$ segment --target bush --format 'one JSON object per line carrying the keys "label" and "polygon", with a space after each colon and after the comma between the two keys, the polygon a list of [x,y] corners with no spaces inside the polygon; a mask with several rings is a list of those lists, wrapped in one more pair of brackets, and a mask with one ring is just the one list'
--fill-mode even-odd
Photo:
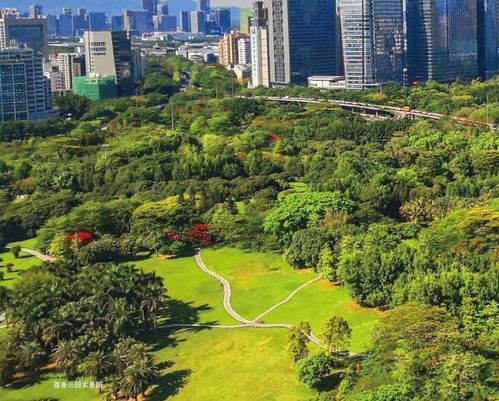
{"label": "bush", "polygon": [[10,249],[12,250],[10,250],[12,254],[13,254],[16,259],[20,257],[19,256],[21,249],[19,246],[15,246]]}
{"label": "bush", "polygon": [[316,388],[321,385],[328,376],[329,376],[334,365],[334,360],[324,353],[320,353],[299,362],[297,369],[298,379],[311,388]]}

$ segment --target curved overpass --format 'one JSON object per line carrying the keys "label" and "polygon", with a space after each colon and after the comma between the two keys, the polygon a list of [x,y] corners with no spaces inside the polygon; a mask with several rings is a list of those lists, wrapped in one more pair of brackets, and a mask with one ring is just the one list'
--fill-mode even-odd
{"label": "curved overpass", "polygon": [[341,100],[333,100],[293,97],[254,96],[251,98],[269,101],[288,103],[313,104],[320,104],[325,102],[342,108],[348,110],[374,116],[380,119],[385,119],[389,118],[399,120],[408,118],[415,119],[437,120],[450,119],[465,125],[475,126],[481,128],[487,128],[496,131],[499,129],[497,125],[493,124],[485,123],[466,118],[451,116],[443,114],[429,112],[418,110],[406,110],[402,107],[382,105],[358,102],[354,102]]}

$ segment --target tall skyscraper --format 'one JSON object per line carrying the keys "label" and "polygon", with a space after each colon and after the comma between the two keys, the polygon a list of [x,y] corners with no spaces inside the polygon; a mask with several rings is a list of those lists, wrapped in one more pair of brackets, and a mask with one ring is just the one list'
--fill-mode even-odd
{"label": "tall skyscraper", "polygon": [[150,12],[151,15],[155,15],[157,11],[157,8],[158,4],[157,0],[142,0],[142,10],[146,10],[146,11]]}
{"label": "tall skyscraper", "polygon": [[107,21],[107,17],[105,13],[103,12],[90,12],[88,15],[88,29],[91,31],[103,31],[108,30]]}
{"label": "tall skyscraper", "polygon": [[193,11],[191,12],[190,13],[190,31],[191,33],[202,34],[206,33],[206,16],[205,12],[201,11]]}
{"label": "tall skyscraper", "polygon": [[189,32],[191,31],[190,26],[190,12],[186,11],[181,11],[179,15],[180,17],[179,25],[180,31],[185,32]]}
{"label": "tall skyscraper", "polygon": [[215,18],[216,24],[221,34],[224,34],[230,31],[231,25],[231,18],[230,9],[219,9],[215,10]]}
{"label": "tall skyscraper", "polygon": [[152,32],[153,28],[153,24],[152,15],[149,11],[145,10],[125,10],[123,15],[124,27],[125,30],[139,33],[140,34],[145,33]]}
{"label": "tall skyscraper", "polygon": [[356,89],[360,90],[384,83],[403,83],[405,62],[404,25],[403,4],[402,0],[340,0],[341,27],[343,50],[344,69],[346,80],[347,89]]}
{"label": "tall skyscraper", "polygon": [[131,48],[131,43],[126,31],[114,31],[116,32],[102,31],[96,32],[86,31],[84,37],[86,60],[86,72],[89,77],[114,77],[118,86],[120,95],[130,95],[133,91],[133,62]]}
{"label": "tall skyscraper", "polygon": [[39,5],[31,5],[29,8],[29,17],[30,19],[41,18],[43,14],[43,6]]}
{"label": "tall skyscraper", "polygon": [[43,71],[42,53],[29,49],[25,49],[9,47],[0,51],[0,74],[2,82],[0,86],[0,121],[29,120],[38,120],[53,117],[49,107],[50,103],[50,99]]}
{"label": "tall skyscraper", "polygon": [[252,68],[251,83],[252,87],[257,87],[261,86],[268,87],[270,86],[270,76],[268,38],[267,13],[267,9],[264,8],[263,1],[256,1],[254,4],[253,17],[251,21],[250,33],[251,55],[251,64]]}
{"label": "tall skyscraper", "polygon": [[499,0],[478,0],[478,53],[479,73],[481,78],[486,80],[491,78],[498,72],[499,66],[499,22],[498,18],[499,14]]}
{"label": "tall skyscraper", "polygon": [[169,15],[169,8],[167,3],[158,3],[156,9],[156,14],[160,16],[167,15]]}
{"label": "tall skyscraper", "polygon": [[269,33],[270,74],[272,84],[279,85],[284,85],[307,82],[307,78],[312,75],[336,75],[336,11],[335,0],[270,0],[268,9]]}
{"label": "tall skyscraper", "polygon": [[211,12],[211,9],[210,0],[198,0],[199,4],[198,6],[198,10],[203,12],[207,14]]}
{"label": "tall skyscraper", "polygon": [[13,44],[18,45],[24,45],[28,48],[30,48],[39,53],[46,58],[48,54],[47,39],[47,20],[42,18],[32,19],[24,19],[2,18],[0,21],[0,50],[9,47]]}
{"label": "tall skyscraper", "polygon": [[59,35],[65,37],[73,37],[75,33],[74,17],[70,8],[65,7],[62,14],[59,15]]}
{"label": "tall skyscraper", "polygon": [[123,19],[123,15],[120,15],[116,16],[112,16],[111,19],[111,30],[114,31],[124,30]]}
{"label": "tall skyscraper", "polygon": [[450,82],[457,79],[470,80],[475,79],[478,75],[477,14],[477,0],[414,0],[407,3],[407,32],[408,66],[409,80],[414,81],[434,80],[442,82]]}

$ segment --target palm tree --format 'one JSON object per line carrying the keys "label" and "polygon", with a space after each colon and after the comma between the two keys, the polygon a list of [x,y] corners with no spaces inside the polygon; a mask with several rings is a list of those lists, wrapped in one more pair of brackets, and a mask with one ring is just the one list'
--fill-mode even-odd
{"label": "palm tree", "polygon": [[70,380],[75,376],[77,367],[80,359],[77,349],[76,343],[72,340],[60,340],[52,355],[52,359],[56,362],[58,366],[64,369],[66,374],[67,379]]}
{"label": "palm tree", "polygon": [[123,376],[121,380],[121,390],[125,396],[129,398],[133,397],[135,401],[137,401],[139,393],[144,393],[148,386],[149,386],[149,382],[148,378],[144,376],[144,373],[140,367],[135,366],[131,366],[124,370]]}
{"label": "palm tree", "polygon": [[44,351],[40,345],[35,341],[30,341],[22,344],[16,352],[16,356],[18,359],[20,366],[25,369],[29,372],[33,373],[37,373],[39,368],[42,361],[46,355]]}
{"label": "palm tree", "polygon": [[[79,367],[80,372],[86,376],[90,377],[95,381],[100,381],[105,375],[111,366],[111,363],[109,358],[103,351],[99,350],[100,351],[90,353]],[[101,391],[101,389],[98,390]]]}
{"label": "palm tree", "polygon": [[119,336],[123,334],[128,327],[132,324],[132,313],[124,299],[112,299],[109,303],[109,307],[111,316],[111,321],[113,322],[112,327],[114,334]]}
{"label": "palm tree", "polygon": [[9,358],[7,347],[3,346],[0,352],[0,385],[3,387],[8,383],[12,376],[13,372],[13,362],[11,358]]}
{"label": "palm tree", "polygon": [[127,362],[129,358],[129,351],[132,346],[138,342],[131,338],[127,337],[122,339],[121,341],[117,343],[110,357],[113,364],[116,370],[117,374],[121,376],[123,372],[127,366]]}

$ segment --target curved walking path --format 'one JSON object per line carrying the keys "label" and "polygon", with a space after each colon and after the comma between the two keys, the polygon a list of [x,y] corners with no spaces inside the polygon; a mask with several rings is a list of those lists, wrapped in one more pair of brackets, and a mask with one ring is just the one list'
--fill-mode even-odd
{"label": "curved walking path", "polygon": [[[54,262],[55,258],[48,255],[43,254],[40,252],[29,248],[23,247],[21,247],[20,250],[22,252],[30,255],[35,257],[36,258],[45,262]],[[11,249],[13,247],[7,247],[7,249]]]}
{"label": "curved walking path", "polygon": [[308,286],[320,280],[322,278],[319,276],[305,283],[295,290],[284,300],[273,306],[266,311],[261,314],[254,319],[253,322],[259,322],[265,316],[269,314],[279,307],[284,305],[290,302],[292,299],[294,297],[302,290]]}
{"label": "curved walking path", "polygon": [[[201,270],[217,280],[222,285],[224,292],[223,306],[228,314],[243,325],[230,326],[216,325],[189,324],[181,325],[170,325],[162,326],[163,328],[188,327],[237,329],[244,328],[249,328],[274,329],[278,328],[285,329],[291,329],[293,325],[284,323],[270,324],[257,323],[260,319],[280,306],[287,303],[300,291],[307,286],[320,279],[320,276],[304,284],[294,291],[283,301],[275,305],[263,313],[255,319],[251,321],[244,318],[235,311],[231,304],[232,290],[229,281],[219,274],[209,269],[202,260],[200,250],[196,250],[195,260],[198,266]],[[324,349],[324,346],[316,336],[312,333],[303,333],[306,334],[309,340]]]}

